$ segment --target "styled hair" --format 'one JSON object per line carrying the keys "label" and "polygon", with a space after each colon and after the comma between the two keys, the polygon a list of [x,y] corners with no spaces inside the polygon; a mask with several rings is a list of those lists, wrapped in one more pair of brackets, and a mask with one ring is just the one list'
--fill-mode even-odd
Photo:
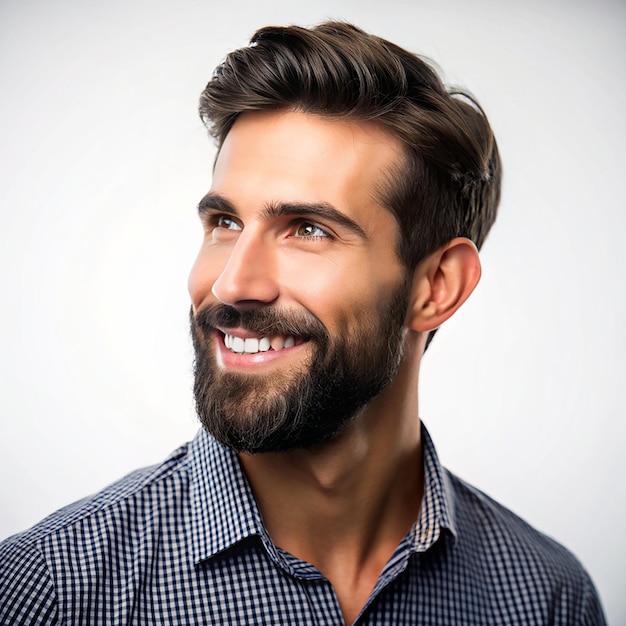
{"label": "styled hair", "polygon": [[371,35],[348,23],[327,21],[311,29],[300,27],[265,27],[256,32],[248,46],[230,53],[219,66],[201,95],[199,109],[201,118],[219,148],[239,115],[247,111],[296,110],[335,119],[375,122],[399,139],[405,147],[405,159],[396,172],[388,173],[380,194],[381,202],[398,220],[400,235],[397,251],[401,260],[411,270],[425,257],[458,236],[470,238],[479,249],[495,219],[500,196],[501,166],[495,139],[484,112],[471,96],[459,91],[448,91],[433,68],[423,59],[384,39]]}

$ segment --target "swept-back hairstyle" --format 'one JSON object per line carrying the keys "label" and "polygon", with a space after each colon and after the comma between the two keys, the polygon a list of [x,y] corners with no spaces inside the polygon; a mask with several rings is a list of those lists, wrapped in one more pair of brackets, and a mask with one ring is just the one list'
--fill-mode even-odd
{"label": "swept-back hairstyle", "polygon": [[256,32],[249,46],[230,53],[219,67],[201,95],[199,109],[202,120],[220,147],[239,114],[249,111],[278,110],[299,110],[331,118],[376,122],[402,141],[405,147],[406,157],[381,190],[381,201],[396,217],[400,229],[399,256],[407,268],[413,268],[426,256],[457,236],[469,237],[479,249],[495,219],[500,196],[501,166],[495,139],[483,111],[472,97],[459,91],[448,91],[432,67],[421,58],[389,42],[344,22],[327,22],[311,29],[296,27],[265,27]]}

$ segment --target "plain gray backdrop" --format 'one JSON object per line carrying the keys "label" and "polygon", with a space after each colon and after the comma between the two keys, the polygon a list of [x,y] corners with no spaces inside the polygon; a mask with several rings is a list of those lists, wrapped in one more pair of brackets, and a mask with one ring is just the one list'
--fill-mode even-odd
{"label": "plain gray backdrop", "polygon": [[19,531],[60,506],[95,491],[136,467],[157,462],[197,430],[191,395],[191,348],[188,336],[186,279],[202,236],[194,207],[208,188],[214,150],[196,114],[197,98],[213,69],[228,51],[246,43],[256,28],[270,23],[311,25],[330,17],[348,20],[435,60],[449,81],[471,90],[487,111],[499,141],[506,173],[500,217],[483,250],[483,279],[473,297],[438,334],[422,367],[421,411],[446,465],[570,548],[593,574],[612,624],[625,624],[626,432],[624,258],[624,166],[626,162],[626,4],[616,1],[419,1],[321,0],[302,4],[291,0],[220,2],[141,0],[98,2],[51,0],[0,1],[0,287],[2,296],[0,406],[0,538]]}

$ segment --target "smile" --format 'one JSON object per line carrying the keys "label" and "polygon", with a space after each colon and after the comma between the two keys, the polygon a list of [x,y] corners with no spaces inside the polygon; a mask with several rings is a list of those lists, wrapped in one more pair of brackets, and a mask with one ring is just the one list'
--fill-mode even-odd
{"label": "smile", "polygon": [[291,348],[298,344],[303,342],[304,338],[297,338],[293,336],[278,335],[244,338],[226,333],[224,333],[224,344],[231,352],[239,354],[255,354],[261,352],[266,352],[270,350],[277,351],[284,349]]}

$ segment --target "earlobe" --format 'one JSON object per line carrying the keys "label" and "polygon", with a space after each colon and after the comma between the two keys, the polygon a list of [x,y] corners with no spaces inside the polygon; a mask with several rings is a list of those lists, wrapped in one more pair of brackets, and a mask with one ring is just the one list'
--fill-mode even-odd
{"label": "earlobe", "polygon": [[481,267],[477,249],[473,242],[466,238],[455,238],[422,261],[415,270],[412,291],[412,301],[410,310],[408,324],[411,329],[421,333],[435,329],[450,317],[466,300],[479,282],[481,274]]}

